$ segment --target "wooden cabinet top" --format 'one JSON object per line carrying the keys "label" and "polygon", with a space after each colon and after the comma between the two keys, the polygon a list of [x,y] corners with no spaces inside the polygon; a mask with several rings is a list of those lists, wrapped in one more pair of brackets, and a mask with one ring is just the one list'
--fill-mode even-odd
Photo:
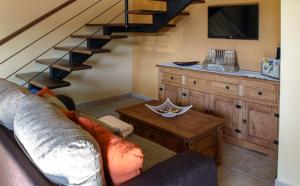
{"label": "wooden cabinet top", "polygon": [[262,75],[260,72],[250,71],[240,70],[237,72],[217,72],[205,70],[202,66],[202,65],[184,66],[179,66],[172,63],[164,63],[166,64],[161,64],[157,65],[158,67],[167,68],[176,68],[181,70],[185,70],[199,72],[209,73],[219,75],[232,76],[237,77],[241,77],[253,79],[264,80],[271,81],[272,83],[279,84],[280,80],[266,76]]}

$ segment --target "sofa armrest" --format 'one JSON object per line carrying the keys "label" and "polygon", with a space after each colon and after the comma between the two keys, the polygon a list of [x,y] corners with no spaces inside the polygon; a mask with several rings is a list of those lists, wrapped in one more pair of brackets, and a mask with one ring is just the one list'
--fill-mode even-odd
{"label": "sofa armrest", "polygon": [[215,163],[213,160],[198,154],[199,153],[192,152],[184,152],[177,155],[168,160],[165,161],[154,166],[147,171],[127,182],[124,186],[158,186],[156,185],[164,186],[170,186],[168,185],[177,186],[192,186],[196,185],[211,186],[217,186],[217,171]]}
{"label": "sofa armrest", "polygon": [[31,162],[24,153],[14,139],[13,134],[3,127],[1,125],[0,128],[0,184],[1,186],[24,185],[29,185],[36,186],[40,185],[47,186],[53,186],[57,184],[55,184],[47,180]]}

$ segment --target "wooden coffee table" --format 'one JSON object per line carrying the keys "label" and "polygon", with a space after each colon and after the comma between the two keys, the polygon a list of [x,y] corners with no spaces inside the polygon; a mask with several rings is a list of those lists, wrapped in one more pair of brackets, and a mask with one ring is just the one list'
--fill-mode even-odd
{"label": "wooden coffee table", "polygon": [[[130,107],[122,108],[115,110],[120,114],[120,119],[133,125],[135,129],[134,133],[157,143],[167,148],[176,152],[181,152],[187,150],[193,150],[205,155],[209,156],[215,159],[216,163],[219,165],[221,164],[222,150],[222,139],[224,119],[191,110],[180,116],[173,118],[165,118],[154,113],[147,108],[144,103],[131,106]],[[158,102],[155,101],[145,102],[150,105],[158,105]]]}

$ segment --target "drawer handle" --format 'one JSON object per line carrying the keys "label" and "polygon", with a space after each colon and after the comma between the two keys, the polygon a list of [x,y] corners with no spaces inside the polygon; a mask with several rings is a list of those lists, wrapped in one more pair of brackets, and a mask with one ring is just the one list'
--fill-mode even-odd
{"label": "drawer handle", "polygon": [[259,90],[258,95],[262,96],[264,94],[260,91]]}
{"label": "drawer handle", "polygon": [[244,118],[242,122],[244,123],[242,124],[247,124],[247,120],[245,119]]}
{"label": "drawer handle", "polygon": [[171,76],[171,80],[175,79],[173,78],[175,77]]}
{"label": "drawer handle", "polygon": [[187,93],[182,93],[182,96],[186,97],[187,95]]}
{"label": "drawer handle", "polygon": [[237,133],[241,133],[241,130],[237,129],[233,130]]}
{"label": "drawer handle", "polygon": [[228,86],[224,87],[228,90],[231,88]]}
{"label": "drawer handle", "polygon": [[196,85],[197,83],[196,79],[195,81],[194,79],[193,84]]}

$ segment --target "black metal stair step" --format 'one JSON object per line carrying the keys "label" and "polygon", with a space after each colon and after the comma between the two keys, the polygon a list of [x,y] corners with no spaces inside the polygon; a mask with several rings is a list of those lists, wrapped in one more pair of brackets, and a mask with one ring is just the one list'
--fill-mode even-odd
{"label": "black metal stair step", "polygon": [[[131,10],[127,12],[130,14],[145,15],[150,15],[163,14],[167,13],[167,11],[153,10],[145,10],[141,9],[143,10]],[[190,15],[189,12],[182,12],[178,15],[181,16],[185,16]]]}
{"label": "black metal stair step", "polygon": [[36,60],[36,63],[42,64],[48,66],[50,66],[57,69],[63,70],[69,72],[77,71],[81,70],[92,69],[92,67],[91,65],[79,64],[70,64],[69,60],[60,59],[56,58],[51,58],[53,59],[46,59]]}
{"label": "black metal stair step", "polygon": [[[127,24],[121,23],[114,23],[110,24],[96,23],[90,23],[85,26],[92,26],[107,27],[126,27],[126,25]],[[129,27],[138,27],[151,26],[154,24],[142,23],[131,23],[127,25]],[[165,25],[165,27],[176,27],[176,25],[174,24],[169,24]]]}
{"label": "black metal stair step", "polygon": [[[205,0],[193,0],[192,4],[206,3],[205,2]],[[157,1],[166,2],[169,0],[151,0],[153,1]]]}
{"label": "black metal stair step", "polygon": [[[31,72],[33,73],[16,74],[16,77],[22,80],[28,82],[29,80],[29,83],[37,87],[42,88],[48,87],[50,89],[60,88],[69,86],[72,85],[68,82],[62,80],[56,79],[51,78],[46,72],[39,74],[39,72]],[[34,76],[39,75],[36,77]],[[33,78],[35,79],[32,79]]]}
{"label": "black metal stair step", "polygon": [[58,50],[69,51],[71,52],[85,54],[90,55],[100,53],[108,53],[112,51],[108,49],[100,49],[102,48],[97,49],[93,49],[85,47],[78,47],[74,49],[74,46],[63,46],[61,47],[54,47],[54,49]]}
{"label": "black metal stair step", "polygon": [[128,37],[125,35],[93,35],[95,36],[87,35],[73,35],[70,37],[74,38],[89,39],[89,38],[92,39],[110,40],[115,39],[123,39]]}

